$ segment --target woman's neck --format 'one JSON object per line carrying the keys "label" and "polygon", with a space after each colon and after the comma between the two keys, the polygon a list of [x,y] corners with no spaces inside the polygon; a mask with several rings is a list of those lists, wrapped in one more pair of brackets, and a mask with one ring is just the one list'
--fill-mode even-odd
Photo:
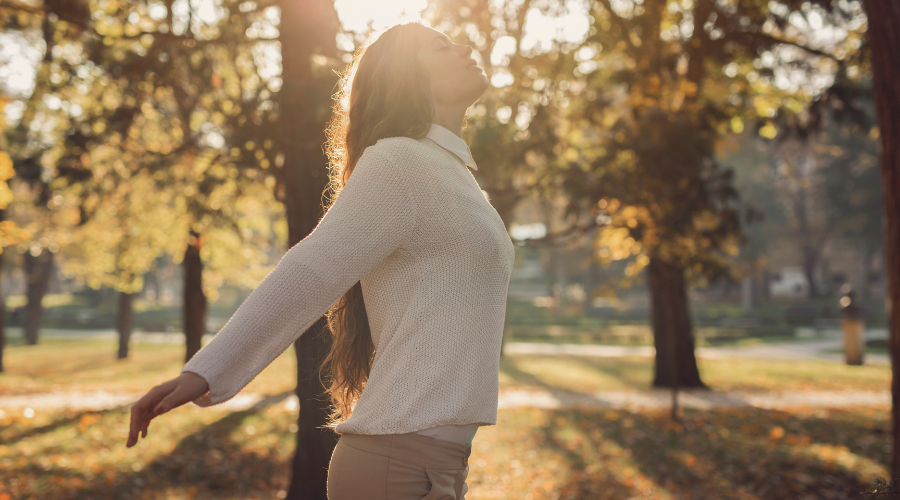
{"label": "woman's neck", "polygon": [[432,122],[449,130],[461,138],[461,129],[465,116],[466,108],[461,108],[458,106],[452,106],[444,104],[435,104],[435,111]]}

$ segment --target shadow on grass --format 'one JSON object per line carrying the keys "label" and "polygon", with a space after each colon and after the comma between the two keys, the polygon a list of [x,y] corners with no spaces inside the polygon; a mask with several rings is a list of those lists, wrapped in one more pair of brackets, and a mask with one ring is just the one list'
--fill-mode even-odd
{"label": "shadow on grass", "polygon": [[[767,500],[828,499],[858,499],[871,485],[836,455],[818,455],[812,445],[850,446],[849,440],[835,436],[853,436],[870,431],[863,422],[825,421],[806,434],[807,419],[767,410],[732,410],[720,412],[685,412],[683,429],[677,434],[668,427],[665,412],[645,413],[599,410],[578,412],[554,411],[548,414],[548,424],[541,428],[545,445],[564,457],[573,471],[585,471],[563,487],[563,491],[586,492],[573,498],[627,498],[634,495],[622,490],[624,483],[639,488],[654,485],[676,498],[763,498]],[[776,426],[795,430],[795,437],[806,436],[810,441],[795,440],[793,444],[769,437],[770,429]],[[889,458],[886,452],[862,456],[886,467]],[[826,438],[826,427],[830,427],[830,439]],[[639,475],[629,472],[633,467]]]}
{"label": "shadow on grass", "polygon": [[627,478],[617,474],[618,470],[614,467],[597,467],[598,462],[614,457],[604,455],[609,450],[604,450],[601,443],[586,443],[582,441],[579,445],[587,444],[590,449],[586,450],[561,440],[556,432],[560,416],[569,417],[568,412],[550,412],[548,420],[549,424],[544,426],[536,433],[541,447],[547,448],[564,459],[569,474],[568,484],[557,486],[556,491],[559,498],[596,499],[627,499],[641,496],[641,491]]}
{"label": "shadow on grass", "polygon": [[598,372],[615,379],[620,380],[629,388],[637,390],[645,390],[651,388],[652,378],[652,358],[628,359],[620,359],[615,363],[610,363],[602,358],[600,359],[580,359],[574,360],[580,365]]}
{"label": "shadow on grass", "polygon": [[652,358],[592,358],[569,356],[506,356],[501,359],[500,368],[502,372],[512,378],[515,384],[537,386],[551,391],[585,395],[589,393],[564,388],[550,381],[546,378],[529,370],[527,365],[535,360],[545,359],[563,363],[567,366],[563,370],[572,369],[573,373],[569,376],[571,383],[578,383],[577,374],[584,372],[593,373],[603,377],[618,381],[623,387],[615,390],[625,390],[644,391],[654,389],[661,389],[652,387],[653,369]]}
{"label": "shadow on grass", "polygon": [[[23,476],[38,476],[49,477],[72,484],[74,477],[79,479],[80,487],[69,489],[66,494],[54,494],[53,499],[118,500],[144,498],[167,498],[168,489],[194,490],[203,494],[189,496],[199,498],[221,495],[229,497],[268,498],[277,487],[285,487],[290,464],[279,457],[275,445],[262,452],[248,451],[232,439],[231,434],[242,425],[245,419],[293,395],[293,390],[265,397],[249,409],[234,412],[181,439],[171,452],[157,457],[135,472],[113,471],[113,474],[100,474],[95,477],[86,477],[83,473],[62,467],[47,469],[33,462],[16,470]],[[44,427],[57,427],[81,417],[77,416]]]}
{"label": "shadow on grass", "polygon": [[18,441],[42,434],[51,432],[61,427],[67,426],[79,422],[84,416],[101,416],[108,413],[115,412],[127,407],[131,407],[131,403],[127,405],[120,406],[104,410],[88,410],[80,411],[39,427],[29,428],[21,432],[12,434],[7,436],[0,430],[0,444],[12,444]]}
{"label": "shadow on grass", "polygon": [[[563,356],[551,358],[562,362],[580,371],[591,371],[621,380],[627,381],[624,385],[628,388],[638,390],[651,389],[649,374],[645,368],[638,366],[623,366],[623,361],[619,360],[614,364],[604,364],[595,360]],[[555,393],[560,392],[575,395],[589,395],[582,391],[574,391],[555,384],[538,374],[533,373],[523,366],[529,362],[529,358],[513,357],[505,356],[501,361],[500,369],[518,385],[533,386],[539,387]],[[639,378],[635,372],[643,372]],[[647,378],[642,377],[646,374]]]}
{"label": "shadow on grass", "polygon": [[517,384],[538,386],[546,389],[559,390],[559,388],[546,383],[544,380],[530,372],[522,370],[519,366],[521,360],[509,356],[505,356],[500,359],[500,371],[507,375]]}

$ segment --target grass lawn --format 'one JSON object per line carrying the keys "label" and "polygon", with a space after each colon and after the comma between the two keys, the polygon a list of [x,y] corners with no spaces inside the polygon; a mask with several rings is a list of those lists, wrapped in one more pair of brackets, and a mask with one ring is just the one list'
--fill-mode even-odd
{"label": "grass lawn", "polygon": [[[101,390],[115,392],[144,392],[153,386],[178,375],[183,364],[183,346],[147,343],[132,343],[129,360],[115,360],[116,344],[108,341],[49,338],[34,346],[23,345],[19,339],[4,350],[5,373],[1,375],[0,395],[15,395],[59,391],[81,392]],[[890,383],[890,367],[886,365],[851,366],[827,360],[808,360],[700,359],[698,363],[704,381],[714,390],[770,391],[789,390],[842,390],[887,391]],[[501,388],[552,388],[577,392],[590,392],[606,390],[642,390],[648,388],[653,376],[653,359],[645,357],[605,358],[517,355],[503,357],[500,368]],[[274,394],[292,390],[295,384],[296,363],[292,349],[288,349],[245,388],[242,392]]]}
{"label": "grass lawn", "polygon": [[[178,376],[183,365],[184,347],[178,345],[131,342],[128,360],[116,360],[117,343],[103,340],[78,340],[55,338],[41,339],[38,345],[23,345],[21,338],[13,338],[13,342],[4,349],[4,366],[7,372],[0,375],[0,395],[15,395],[59,391],[81,392],[101,390],[119,392],[145,392],[155,385]],[[296,384],[296,360],[291,348],[281,355],[243,390],[249,392],[275,394],[293,389]]]}
{"label": "grass lawn", "polygon": [[[609,330],[622,330],[621,334],[604,336],[595,334],[596,330],[569,326],[552,325],[543,327],[523,327],[511,326],[507,327],[507,342],[516,342],[560,344],[591,344],[641,346],[653,346],[650,327],[636,326],[628,325],[608,327]],[[695,347],[735,347],[781,343],[812,342],[821,341],[821,338],[799,338],[792,334],[768,334],[764,336],[742,335],[716,335],[725,329],[719,328],[700,328],[695,338]]]}
{"label": "grass lawn", "polygon": [[[889,407],[830,410],[797,408],[789,411],[749,409],[684,412],[683,426],[672,426],[665,411],[508,409],[498,413],[498,425],[482,428],[474,441],[468,500],[493,499],[856,499],[876,476],[886,476],[889,459]],[[104,411],[36,410],[32,416],[11,409],[0,414],[0,499],[243,499],[276,498],[288,486],[297,410],[283,403],[295,384],[294,354],[289,349],[243,390],[273,395],[253,409],[234,412],[186,405],[152,422],[149,436],[132,449],[125,448],[129,406]],[[179,374],[183,353],[181,346],[134,343],[129,361],[116,361],[114,342],[46,339],[38,346],[11,345],[3,353],[7,372],[0,375],[0,395],[95,390],[140,392]],[[837,362],[819,361],[701,360],[701,375],[714,390],[888,390],[890,366],[849,367]],[[501,389],[535,387],[578,392],[646,389],[652,375],[651,358],[576,358],[537,356],[508,356],[501,361]]]}
{"label": "grass lawn", "polygon": [[[699,359],[698,363],[702,379],[714,390],[766,391],[829,390],[888,391],[890,387],[890,367],[886,365],[849,366],[838,362],[818,360]],[[523,388],[528,387],[554,388],[576,392],[590,392],[608,390],[642,390],[648,388],[653,376],[652,357],[604,358],[518,355],[502,358],[500,375],[501,391],[505,387]]]}
{"label": "grass lawn", "polygon": [[[744,410],[686,412],[680,429],[670,425],[665,411],[631,412],[607,410],[568,411],[523,409],[499,411],[498,425],[480,429],[473,446],[468,499],[767,499],[857,499],[876,476],[886,476],[889,459],[888,408],[837,411],[809,410],[784,411]],[[296,411],[275,401],[264,408],[230,413],[182,406],[151,424],[149,436],[132,449],[125,448],[128,407],[100,412],[40,412],[32,418],[6,417],[0,423],[0,498],[107,499],[244,499],[277,498],[288,486]]]}

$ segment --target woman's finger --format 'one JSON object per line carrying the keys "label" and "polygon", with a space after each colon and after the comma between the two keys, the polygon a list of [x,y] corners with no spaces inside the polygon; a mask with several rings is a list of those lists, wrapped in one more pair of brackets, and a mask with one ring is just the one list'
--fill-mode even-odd
{"label": "woman's finger", "polygon": [[130,447],[137,443],[143,423],[144,417],[144,411],[140,402],[132,408],[131,430],[128,443]]}
{"label": "woman's finger", "polygon": [[132,447],[135,441],[136,429],[136,413],[135,406],[132,406],[130,419],[129,432],[126,444],[127,447]]}
{"label": "woman's finger", "polygon": [[[148,421],[153,417],[150,410],[157,402],[161,395],[160,385],[152,389],[139,400],[132,408],[130,431],[128,440],[126,444],[129,448],[137,442],[142,431],[146,426]],[[143,436],[146,437],[146,432]]]}

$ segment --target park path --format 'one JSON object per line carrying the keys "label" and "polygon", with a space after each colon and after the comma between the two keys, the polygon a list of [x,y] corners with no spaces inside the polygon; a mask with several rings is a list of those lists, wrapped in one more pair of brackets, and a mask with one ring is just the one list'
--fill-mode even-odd
{"label": "park path", "polygon": [[[742,392],[681,391],[679,401],[680,406],[687,408],[705,409],[747,407],[778,409],[800,406],[831,408],[851,406],[885,406],[890,404],[890,392],[827,391]],[[666,390],[622,391],[607,391],[592,393],[581,393],[535,388],[510,388],[501,390],[498,402],[499,408],[535,407],[541,408],[601,407],[635,409],[664,408],[671,404],[671,392]],[[45,409],[93,409],[98,410],[133,404],[142,394],[100,391],[83,393],[57,392],[11,396],[0,396],[0,412]],[[703,347],[697,349],[697,356],[702,359],[819,359],[842,361],[843,355],[827,352],[842,347],[840,339],[819,340],[736,347]],[[516,355],[556,355],[602,357],[653,356],[655,352],[652,346],[624,346],[509,342],[504,347],[505,353]],[[71,338],[116,339],[115,331],[81,331],[48,329],[42,331],[42,336]],[[267,395],[248,393],[238,395],[226,402],[210,408],[233,411],[250,408]],[[165,343],[183,343],[183,335],[176,333],[135,333],[132,340]],[[889,364],[888,355],[866,354],[866,364]],[[295,395],[285,395],[283,403],[289,408],[296,408],[298,403]]]}
{"label": "park path", "polygon": [[[827,339],[823,340],[789,342],[732,347],[700,347],[695,350],[696,356],[702,359],[731,359],[735,358],[752,359],[777,359],[781,360],[812,359],[820,359],[834,361],[843,361],[843,355],[828,351],[843,348],[842,339]],[[628,356],[651,357],[655,355],[655,347],[647,346],[560,344],[517,342],[508,342],[504,348],[504,353],[524,355],[564,355],[594,357],[624,357]],[[865,364],[889,364],[889,355],[867,353],[865,357]]]}
{"label": "park path", "polygon": [[[701,347],[696,349],[696,354],[699,358],[714,359],[743,358],[748,359],[821,359],[835,361],[842,361],[844,356],[830,351],[843,348],[842,339],[800,340],[796,342],[788,342],[731,347]],[[627,356],[650,357],[655,356],[655,349],[651,346],[534,343],[530,342],[506,342],[503,352],[512,354],[551,355],[565,355],[595,357],[623,357]],[[115,330],[95,330],[41,329],[41,337],[56,338],[118,340],[118,335]],[[183,344],[184,336],[180,333],[158,332],[134,332],[131,337],[131,341],[170,344]],[[867,353],[864,362],[874,364],[889,364],[889,355]],[[21,328],[11,327],[6,330],[9,336],[21,336]],[[213,338],[213,334],[203,335],[203,345]]]}
{"label": "park path", "polygon": [[[805,407],[828,408],[871,406],[890,406],[890,392],[848,391],[799,391],[765,392],[726,391],[720,392],[698,391],[680,391],[679,402],[680,407],[707,410],[721,408],[740,408],[783,409],[801,406]],[[498,401],[499,408],[521,408],[525,407],[551,409],[570,408],[586,408],[645,409],[668,408],[671,402],[671,390],[619,391],[605,391],[589,393],[574,393],[565,391],[530,388],[501,389]],[[132,404],[143,394],[97,391],[84,393],[62,392],[12,396],[0,396],[0,412],[15,413],[29,408],[33,410],[56,409],[102,410]],[[208,408],[220,410],[237,411],[248,409],[268,395],[243,392],[225,403]],[[290,410],[298,408],[297,396],[285,393],[283,403]]]}

